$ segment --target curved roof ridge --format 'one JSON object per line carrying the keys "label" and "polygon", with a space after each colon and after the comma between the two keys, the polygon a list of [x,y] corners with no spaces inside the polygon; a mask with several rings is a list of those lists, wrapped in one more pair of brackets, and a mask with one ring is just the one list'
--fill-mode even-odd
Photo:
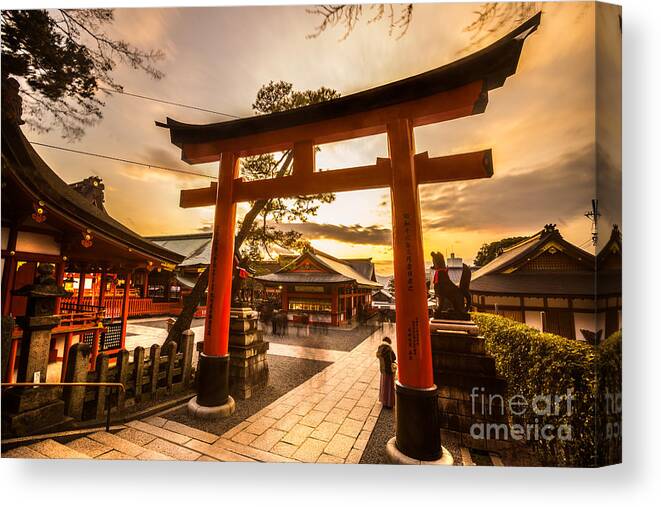
{"label": "curved roof ridge", "polygon": [[62,180],[40,156],[18,126],[3,121],[2,128],[2,157],[13,176],[26,191],[35,195],[40,195],[49,208],[78,222],[100,234],[125,244],[142,253],[175,264],[183,261],[183,256],[169,250],[149,240],[128,228],[103,210],[95,206],[80,193]]}

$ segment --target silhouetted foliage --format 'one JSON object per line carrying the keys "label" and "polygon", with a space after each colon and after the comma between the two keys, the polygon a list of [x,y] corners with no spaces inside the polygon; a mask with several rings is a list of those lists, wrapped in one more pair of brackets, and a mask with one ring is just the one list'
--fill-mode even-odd
{"label": "silhouetted foliage", "polygon": [[124,41],[115,39],[105,31],[114,21],[113,9],[51,10],[4,10],[1,14],[2,38],[2,73],[3,83],[11,76],[20,81],[25,122],[32,128],[44,132],[56,127],[60,128],[62,137],[75,139],[82,137],[85,128],[98,122],[102,117],[102,108],[105,104],[97,95],[103,87],[121,92],[122,86],[115,81],[112,74],[118,63],[123,63],[134,69],[143,71],[156,80],[163,75],[153,64],[164,56],[160,50],[141,50]]}
{"label": "silhouetted foliage", "polygon": [[493,260],[507,248],[528,238],[529,237],[524,236],[522,237],[510,237],[489,243],[483,244],[479,250],[474,260],[474,266],[480,267],[487,264]]}

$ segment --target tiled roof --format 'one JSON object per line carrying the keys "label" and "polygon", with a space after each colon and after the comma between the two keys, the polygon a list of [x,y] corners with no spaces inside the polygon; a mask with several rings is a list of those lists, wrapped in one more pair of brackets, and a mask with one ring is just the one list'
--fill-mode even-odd
{"label": "tiled roof", "polygon": [[[311,250],[306,252],[289,264],[274,273],[256,277],[259,280],[272,283],[341,283],[354,282],[360,286],[380,289],[382,285],[362,274],[367,271],[364,266],[365,262],[372,262],[362,259],[358,260],[354,259],[345,260],[339,259],[317,250]],[[308,258],[329,271],[327,273],[313,272],[290,272],[304,257]]]}

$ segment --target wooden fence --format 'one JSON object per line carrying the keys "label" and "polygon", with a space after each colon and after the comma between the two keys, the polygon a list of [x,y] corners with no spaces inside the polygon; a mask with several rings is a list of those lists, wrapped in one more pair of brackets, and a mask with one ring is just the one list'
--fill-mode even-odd
{"label": "wooden fence", "polygon": [[194,334],[190,329],[182,333],[179,343],[172,341],[162,347],[154,343],[148,351],[139,346],[134,349],[132,358],[128,350],[119,350],[111,367],[111,356],[102,352],[97,356],[95,371],[89,371],[91,348],[87,343],[79,343],[72,345],[69,353],[65,378],[65,382],[118,382],[123,384],[126,390],[122,393],[113,393],[113,399],[109,399],[106,387],[64,387],[63,396],[65,404],[65,414],[77,420],[91,420],[102,419],[108,402],[120,411],[128,407],[157,401],[163,397],[187,390],[192,384],[192,363],[194,347]]}

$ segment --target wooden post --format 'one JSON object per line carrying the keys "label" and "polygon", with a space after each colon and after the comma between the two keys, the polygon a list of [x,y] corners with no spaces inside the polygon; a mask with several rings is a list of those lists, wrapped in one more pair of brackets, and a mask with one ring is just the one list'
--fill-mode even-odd
{"label": "wooden post", "polygon": [[90,367],[89,366],[90,371],[94,371],[96,368],[96,364],[100,349],[100,341],[102,332],[102,328],[98,327],[94,331],[93,340],[91,348]]}
{"label": "wooden post", "polygon": [[122,302],[121,320],[122,324],[121,335],[121,343],[120,347],[125,349],[125,344],[127,328],[127,323],[129,311],[130,288],[131,284],[131,276],[132,272],[128,271],[125,276],[125,281],[124,292]]}
{"label": "wooden post", "polygon": [[189,386],[191,381],[192,361],[194,346],[195,333],[190,329],[183,331],[181,340],[182,362],[181,366],[182,374],[182,383],[185,389]]}
{"label": "wooden post", "polygon": [[5,259],[4,269],[2,275],[2,315],[8,315],[11,313],[12,301],[12,291],[14,287],[14,283],[17,267],[17,262],[15,256],[10,253],[16,251],[17,231],[16,227],[12,227],[9,234],[7,248],[9,254]]}
{"label": "wooden post", "polygon": [[166,389],[168,394],[172,394],[172,390],[177,349],[177,343],[174,341],[170,341],[164,345],[165,353],[167,357],[166,376]]}
{"label": "wooden post", "polygon": [[143,347],[139,346],[134,349],[134,356],[135,384],[135,398],[137,404],[142,400],[144,365],[144,361],[145,351]]}
{"label": "wooden post", "polygon": [[330,324],[334,326],[338,325],[338,293],[337,288],[332,288],[331,293],[331,322]]}
{"label": "wooden post", "polygon": [[81,268],[79,275],[79,285],[77,299],[77,305],[81,305],[83,300],[85,287],[85,280],[86,276],[85,269]]}
{"label": "wooden post", "polygon": [[293,153],[293,174],[298,177],[302,177],[311,176],[315,171],[315,145],[310,141],[302,141],[294,144]]}
{"label": "wooden post", "polygon": [[408,120],[399,120],[387,125],[389,150],[392,163],[391,197],[395,287],[397,352],[399,380],[396,385],[397,411],[407,417],[397,417],[396,444],[399,450],[406,455],[420,460],[431,461],[438,459],[442,453],[437,401],[437,391],[433,377],[430,330],[428,316],[426,284],[418,187],[414,164],[414,144],[412,127]]}
{"label": "wooden post", "polygon": [[98,298],[98,306],[103,308],[105,305],[106,285],[106,281],[107,271],[104,267],[101,272],[99,291]]}
{"label": "wooden post", "polygon": [[160,359],[160,346],[156,344],[153,344],[150,349],[150,361],[151,365],[150,372],[150,392],[152,400],[156,400],[158,391]]}
{"label": "wooden post", "polygon": [[60,379],[61,383],[65,381],[69,353],[72,343],[73,337],[73,333],[66,333],[65,339],[63,357],[62,367]]}
{"label": "wooden post", "polygon": [[[65,262],[63,261],[55,265],[56,267],[55,278],[58,286],[61,287],[63,286],[64,280]],[[57,297],[56,301],[54,313],[56,315],[60,314],[61,297]]]}
{"label": "wooden post", "polygon": [[121,383],[125,386],[125,390],[118,390],[118,398],[117,403],[119,408],[122,409],[125,403],[126,389],[129,380],[130,372],[129,353],[127,349],[122,349],[117,354],[116,369],[117,367],[117,382]]}
{"label": "wooden post", "polygon": [[148,295],[149,274],[149,269],[145,269],[144,284],[143,283],[142,293],[142,297],[147,299]]}

